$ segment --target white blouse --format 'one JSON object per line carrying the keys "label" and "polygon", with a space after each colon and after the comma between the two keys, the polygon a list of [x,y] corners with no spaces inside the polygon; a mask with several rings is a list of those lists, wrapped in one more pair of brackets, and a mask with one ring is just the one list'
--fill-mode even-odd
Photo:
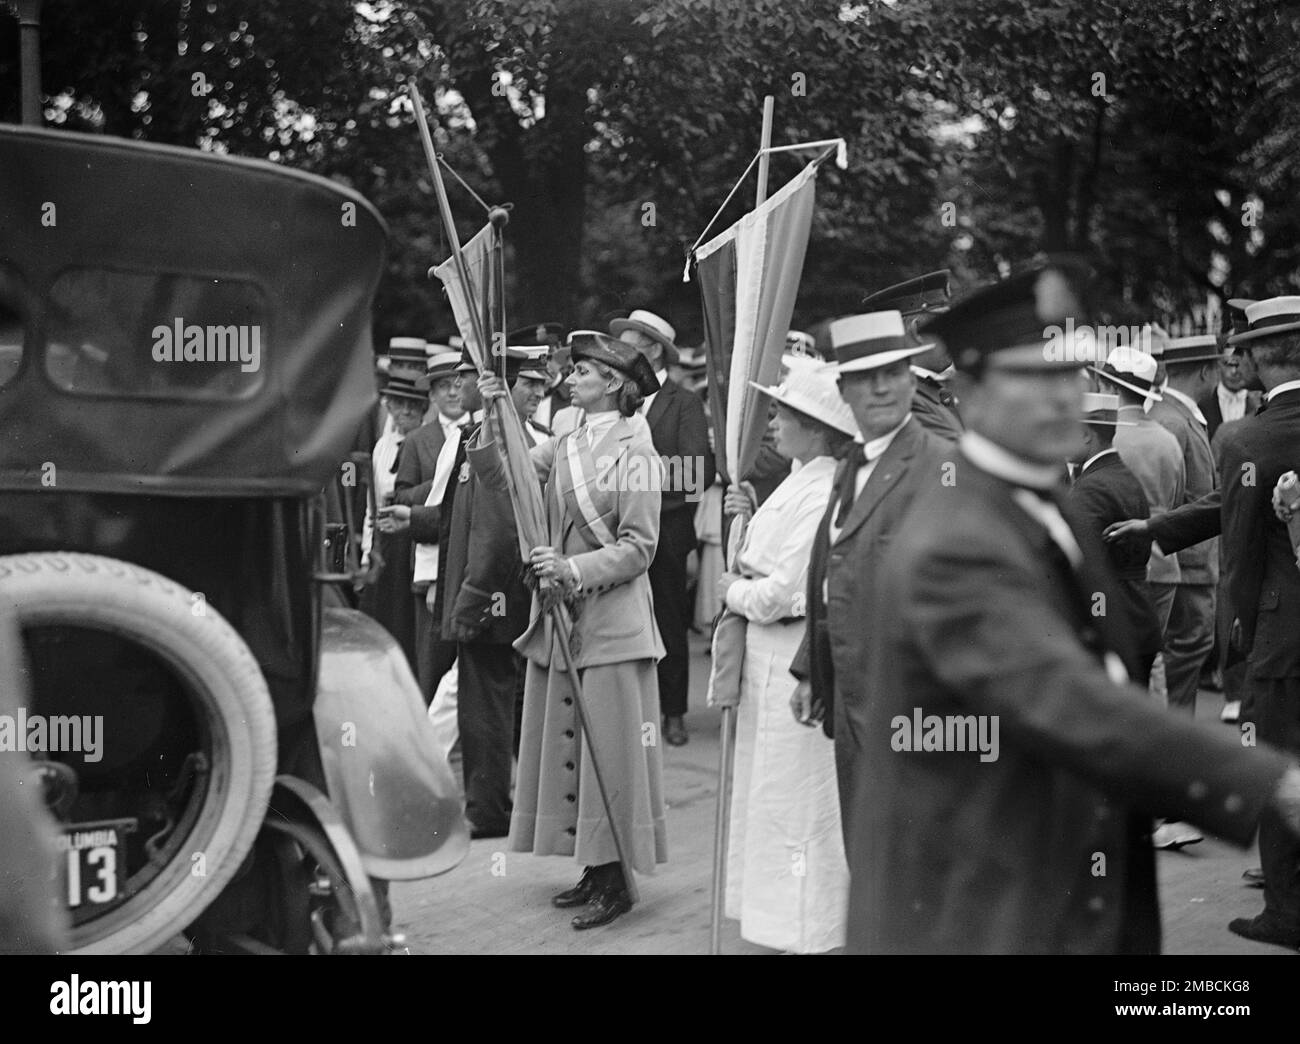
{"label": "white blouse", "polygon": [[747,577],[732,584],[726,593],[726,604],[733,611],[758,624],[772,623],[787,617],[806,615],[806,586],[812,548],[817,528],[831,496],[837,462],[831,456],[820,456],[808,461],[779,485],[750,520],[738,562],[739,571]]}

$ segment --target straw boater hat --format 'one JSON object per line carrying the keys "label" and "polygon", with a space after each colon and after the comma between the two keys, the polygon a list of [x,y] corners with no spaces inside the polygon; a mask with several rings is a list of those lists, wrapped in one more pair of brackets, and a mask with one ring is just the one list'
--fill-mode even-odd
{"label": "straw boater hat", "polygon": [[1164,361],[1167,366],[1193,362],[1217,361],[1220,356],[1217,348],[1218,337],[1212,333],[1169,339],[1164,354]]}
{"label": "straw boater hat", "polygon": [[941,337],[957,369],[977,375],[990,365],[1002,370],[1027,372],[1081,369],[1081,362],[1070,352],[1059,353],[1048,350],[1053,340],[1048,328],[1064,325],[1069,318],[1077,324],[1086,323],[1081,293],[1090,273],[1089,266],[1080,257],[1056,254],[1004,280],[975,291],[953,303],[947,311],[925,317],[918,325],[920,335]]}
{"label": "straw boater hat", "polygon": [[1248,327],[1245,331],[1234,333],[1229,339],[1229,345],[1239,346],[1261,338],[1300,329],[1300,296],[1280,296],[1258,301],[1242,302]]}
{"label": "straw boater hat", "polygon": [[1088,367],[1097,375],[1112,384],[1126,389],[1147,399],[1148,403],[1162,401],[1163,395],[1156,389],[1157,363],[1152,356],[1136,348],[1120,346],[1111,351],[1102,367]]}
{"label": "straw boater hat", "polygon": [[391,362],[402,363],[424,367],[427,358],[426,343],[423,338],[405,337],[392,337],[389,342],[388,355]]}
{"label": "straw boater hat", "polygon": [[860,432],[851,410],[840,396],[834,374],[828,366],[815,369],[800,367],[789,373],[779,386],[769,387],[750,381],[751,386],[782,404],[829,427],[855,438],[859,437]]}
{"label": "straw boater hat", "polygon": [[436,351],[429,355],[427,362],[426,378],[431,385],[442,379],[455,376],[461,357],[460,352],[447,346],[435,345]]}
{"label": "straw boater hat", "polygon": [[632,311],[628,317],[613,320],[609,325],[609,331],[616,338],[626,331],[631,330],[638,331],[650,337],[663,346],[667,363],[678,363],[679,353],[675,341],[676,333],[675,328],[663,318],[647,310],[638,309]]}
{"label": "straw boater hat", "polygon": [[829,340],[836,362],[827,365],[825,369],[841,374],[872,370],[923,353],[931,348],[932,344],[910,344],[903,318],[896,309],[844,317],[831,322],[828,327]]}
{"label": "straw boater hat", "polygon": [[428,383],[426,379],[422,378],[415,380],[389,375],[380,393],[384,396],[427,404],[428,400]]}
{"label": "straw boater hat", "polygon": [[1120,420],[1118,414],[1120,403],[1118,395],[1111,393],[1085,392],[1083,396],[1082,417],[1085,423],[1110,426],[1136,426],[1136,421]]}
{"label": "straw boater hat", "polygon": [[577,330],[569,334],[568,345],[574,362],[584,359],[601,363],[618,371],[633,380],[643,395],[647,397],[660,391],[659,382],[651,365],[636,348],[612,336],[589,330]]}

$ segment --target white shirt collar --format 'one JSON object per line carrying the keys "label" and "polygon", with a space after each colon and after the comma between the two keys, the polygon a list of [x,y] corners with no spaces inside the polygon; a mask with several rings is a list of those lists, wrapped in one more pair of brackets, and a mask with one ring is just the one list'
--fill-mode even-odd
{"label": "white shirt collar", "polygon": [[667,379],[667,373],[666,369],[656,369],[654,373],[660,387],[663,386]]}
{"label": "white shirt collar", "polygon": [[1116,454],[1119,452],[1112,446],[1104,449],[1086,460],[1079,469],[1079,474],[1085,472],[1092,463],[1109,454]]}
{"label": "white shirt collar", "polygon": [[593,443],[612,427],[620,417],[620,413],[616,409],[607,411],[591,412],[586,415],[585,422],[590,438]]}
{"label": "white shirt collar", "polygon": [[928,379],[938,383],[943,383],[944,377],[938,373],[920,366],[915,365],[911,365],[910,368],[915,375],[919,377]]}
{"label": "white shirt collar", "polygon": [[864,453],[868,462],[878,459],[889,447],[896,436],[912,417],[910,411],[896,427],[883,435],[864,442]]}
{"label": "white shirt collar", "polygon": [[1266,401],[1272,401],[1274,397],[1284,392],[1295,390],[1300,390],[1300,380],[1291,380],[1278,385],[1268,392],[1266,397]]}
{"label": "white shirt collar", "polygon": [[981,469],[996,477],[1013,484],[1043,491],[1055,488],[1060,482],[1061,472],[1056,466],[1031,463],[1019,457],[974,431],[967,431],[960,436],[959,446],[968,459]]}
{"label": "white shirt collar", "polygon": [[445,414],[439,411],[438,420],[443,429],[447,429],[458,426],[466,420],[466,417],[463,413],[460,419],[452,419]]}
{"label": "white shirt collar", "polygon": [[1248,394],[1248,389],[1244,387],[1238,390],[1234,391],[1225,387],[1222,383],[1217,385],[1217,391],[1220,401],[1241,401],[1245,399]]}
{"label": "white shirt collar", "polygon": [[1202,426],[1206,426],[1208,422],[1197,403],[1184,393],[1171,386],[1165,386],[1163,393],[1166,397],[1171,397],[1182,403]]}

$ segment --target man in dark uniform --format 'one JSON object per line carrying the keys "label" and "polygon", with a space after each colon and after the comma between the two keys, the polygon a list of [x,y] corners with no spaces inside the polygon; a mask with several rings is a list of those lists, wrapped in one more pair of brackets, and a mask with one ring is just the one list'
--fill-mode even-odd
{"label": "man in dark uniform", "polygon": [[678,360],[674,328],[664,319],[646,310],[634,310],[628,318],[612,320],[609,333],[636,347],[653,367],[661,388],[647,399],[643,411],[656,450],[664,461],[667,480],[662,494],[659,542],[649,572],[656,621],[667,653],[657,665],[664,741],[677,747],[689,741],[683,719],[687,706],[689,683],[688,629],[693,615],[688,593],[687,558],[696,545],[694,515],[700,494],[715,481],[716,463],[708,436],[708,424],[702,399],[667,377],[667,365]]}
{"label": "man in dark uniform", "polygon": [[[951,445],[922,427],[911,411],[917,382],[907,363],[926,347],[908,343],[902,314],[892,310],[836,319],[827,327],[835,355],[841,396],[851,408],[865,442],[859,453],[839,463],[834,491],[814,539],[809,568],[806,633],[789,671],[800,680],[792,701],[796,719],[809,726],[822,722],[825,733],[834,739],[841,808],[848,807],[863,750],[863,717],[871,692],[861,683],[864,675],[861,607],[876,583],[883,556],[897,535],[902,518],[919,490],[940,481]],[[854,823],[841,819],[847,841]]]}
{"label": "man in dark uniform", "polygon": [[[1099,542],[1108,525],[1124,519],[1149,517],[1149,508],[1140,482],[1127,467],[1112,444],[1118,421],[1119,397],[1110,393],[1084,393],[1080,448],[1070,461],[1079,467],[1062,509],[1075,529],[1092,534]],[[1106,546],[1106,554],[1120,598],[1114,607],[1100,605],[1095,611],[1114,614],[1132,643],[1124,664],[1130,678],[1142,685],[1147,683],[1155,657],[1162,647],[1162,634],[1146,578],[1150,540],[1135,539]]]}
{"label": "man in dark uniform", "polygon": [[[480,438],[481,425],[475,425],[462,440],[442,510],[449,519],[446,534],[445,571],[440,573],[439,588],[442,594],[442,637],[456,642],[459,677],[458,716],[466,794],[466,811],[474,838],[504,837],[509,833],[511,768],[518,687],[524,663],[511,646],[528,626],[532,597],[526,586],[512,507],[504,483],[486,482],[480,477],[500,468],[495,449],[478,451],[479,444],[493,442],[490,436]],[[522,379],[546,381],[545,363],[514,347],[507,348],[506,381],[512,386]]]}
{"label": "man in dark uniform", "polygon": [[886,288],[869,295],[862,303],[869,310],[898,310],[905,320],[909,344],[918,345],[928,342],[926,351],[912,358],[911,367],[918,380],[911,410],[921,425],[950,441],[955,441],[963,430],[955,396],[948,385],[952,372],[951,360],[945,346],[934,338],[923,338],[917,331],[918,324],[928,315],[946,310],[950,295],[948,269],[927,274]]}
{"label": "man in dark uniform", "polygon": [[[1300,577],[1285,525],[1273,510],[1272,495],[1279,478],[1300,460],[1300,296],[1286,296],[1250,303],[1245,310],[1247,329],[1228,337],[1248,373],[1258,376],[1267,394],[1259,413],[1219,432],[1219,489],[1186,506],[1145,522],[1129,521],[1110,528],[1112,540],[1147,531],[1165,551],[1178,551],[1220,534],[1223,566],[1234,644],[1247,655],[1247,682],[1258,739],[1292,753],[1300,753]],[[1300,844],[1275,813],[1260,819],[1259,844],[1265,884],[1265,909],[1258,917],[1234,919],[1228,927],[1237,934],[1258,941],[1300,949]]]}
{"label": "man in dark uniform", "polygon": [[1300,766],[1268,748],[1246,749],[1233,738],[1152,705],[1145,690],[1129,683],[1118,655],[1126,639],[1110,616],[1093,616],[1097,593],[1115,602],[1100,548],[1091,534],[1071,528],[1058,507],[1061,466],[1077,439],[1083,388],[1077,365],[1051,352],[1044,328],[1070,318],[1084,322],[1074,287],[1087,270],[1078,261],[1058,257],[975,293],[930,323],[954,355],[965,423],[953,484],[934,483],[918,497],[890,547],[878,584],[858,616],[865,641],[866,743],[849,815],[854,817],[848,947],[853,952],[1105,953],[1158,951],[1160,923],[1146,809],[1172,813],[1245,845],[1263,811],[1273,803],[1300,832]]}

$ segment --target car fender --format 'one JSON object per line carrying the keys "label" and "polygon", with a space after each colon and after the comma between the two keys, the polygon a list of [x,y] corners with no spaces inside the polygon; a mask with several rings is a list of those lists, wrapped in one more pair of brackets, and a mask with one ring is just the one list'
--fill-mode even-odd
{"label": "car fender", "polygon": [[357,610],[327,607],[323,610],[320,669],[313,715],[330,799],[353,835],[369,875],[390,880],[412,880],[440,874],[458,865],[468,852],[469,838],[463,803],[455,777],[441,753],[416,680],[398,643],[380,624]]}

